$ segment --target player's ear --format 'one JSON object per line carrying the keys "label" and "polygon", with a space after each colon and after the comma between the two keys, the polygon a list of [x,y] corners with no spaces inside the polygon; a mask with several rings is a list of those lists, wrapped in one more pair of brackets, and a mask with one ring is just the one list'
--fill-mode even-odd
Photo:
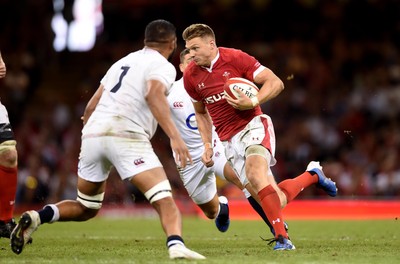
{"label": "player's ear", "polygon": [[209,43],[212,48],[215,48],[216,47],[215,40],[211,39]]}
{"label": "player's ear", "polygon": [[184,67],[183,63],[180,63],[179,66],[180,71],[183,73],[184,71]]}
{"label": "player's ear", "polygon": [[177,38],[175,37],[171,42],[171,46],[174,51],[177,47]]}

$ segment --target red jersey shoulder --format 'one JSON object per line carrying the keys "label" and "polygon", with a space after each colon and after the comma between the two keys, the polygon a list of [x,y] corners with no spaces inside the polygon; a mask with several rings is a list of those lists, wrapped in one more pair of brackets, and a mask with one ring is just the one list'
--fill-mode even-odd
{"label": "red jersey shoulder", "polygon": [[241,50],[232,48],[228,48],[220,47],[219,50],[221,59],[225,64],[229,64],[233,68],[235,68],[238,72],[229,77],[242,77],[247,79],[253,82],[253,74],[261,65],[256,58]]}
{"label": "red jersey shoulder", "polygon": [[245,54],[244,52],[238,49],[222,47],[220,47],[219,50],[221,58],[226,62],[230,62],[235,61],[244,54]]}

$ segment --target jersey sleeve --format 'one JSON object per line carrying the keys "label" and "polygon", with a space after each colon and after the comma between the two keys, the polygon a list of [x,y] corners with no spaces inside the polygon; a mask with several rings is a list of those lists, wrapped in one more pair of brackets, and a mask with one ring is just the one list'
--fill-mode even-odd
{"label": "jersey sleeve", "polygon": [[239,50],[237,56],[238,60],[236,61],[240,61],[242,62],[238,65],[241,65],[242,69],[241,69],[244,74],[244,76],[243,77],[251,81],[254,81],[254,77],[261,71],[265,68],[256,58],[244,52]]}
{"label": "jersey sleeve", "polygon": [[190,97],[192,101],[196,102],[198,101],[202,101],[202,99],[200,95],[196,92],[195,86],[188,70],[189,69],[186,69],[183,75],[183,79],[184,87],[186,91]]}

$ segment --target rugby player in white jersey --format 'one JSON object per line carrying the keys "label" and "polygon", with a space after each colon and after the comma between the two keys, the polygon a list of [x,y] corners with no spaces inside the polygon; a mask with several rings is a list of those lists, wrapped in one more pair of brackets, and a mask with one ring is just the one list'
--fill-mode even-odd
{"label": "rugby player in white jersey", "polygon": [[[180,133],[188,148],[194,163],[183,168],[178,165],[178,170],[184,186],[192,200],[194,201],[209,219],[214,219],[217,227],[219,231],[224,232],[229,228],[229,207],[227,202],[227,198],[222,196],[218,197],[216,185],[216,175],[225,180],[227,180],[235,185],[243,191],[250,204],[253,208],[263,219],[269,227],[271,232],[274,232],[273,228],[258,201],[258,197],[249,184],[244,188],[234,171],[229,164],[224,153],[224,148],[218,137],[214,129],[212,134],[213,140],[212,145],[214,153],[213,166],[209,168],[202,163],[202,155],[204,151],[203,141],[197,127],[196,119],[193,104],[183,85],[183,77],[173,84],[167,97],[172,114],[172,117]],[[189,49],[185,49],[180,54],[180,61],[179,68],[183,72],[192,59]],[[286,229],[288,228],[285,222]]]}
{"label": "rugby player in white jersey", "polygon": [[153,206],[159,215],[162,227],[167,237],[167,245],[170,259],[205,259],[205,257],[185,247],[182,237],[181,215],[172,197],[171,187],[161,163],[152,148],[150,141],[156,130],[158,123],[170,139],[171,148],[182,167],[192,160],[185,143],[182,139],[171,117],[166,95],[176,76],[176,69],[168,60],[176,48],[176,29],[170,22],[163,20],[155,20],[148,24],[145,30],[144,48],[129,54],[112,65],[103,78],[98,89],[86,107],[83,119],[82,141],[78,169],[78,196],[76,200],[69,200],[47,205],[40,211],[28,211],[22,214],[21,219],[11,235],[11,248],[16,254],[20,254],[31,235],[40,224],[58,221],[85,221],[95,216],[101,208],[107,180],[110,170],[114,165],[122,180],[128,180],[140,190]]}

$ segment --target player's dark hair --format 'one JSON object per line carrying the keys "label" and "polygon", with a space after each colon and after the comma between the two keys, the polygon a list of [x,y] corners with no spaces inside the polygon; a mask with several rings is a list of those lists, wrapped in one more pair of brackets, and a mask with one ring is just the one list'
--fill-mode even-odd
{"label": "player's dark hair", "polygon": [[150,43],[167,43],[172,40],[171,39],[176,37],[176,30],[175,26],[171,23],[165,20],[159,19],[160,20],[155,20],[151,22],[146,26],[144,44],[147,45]]}
{"label": "player's dark hair", "polygon": [[180,56],[180,63],[183,63],[184,61],[185,56],[190,53],[190,50],[189,49],[185,49],[181,51]]}
{"label": "player's dark hair", "polygon": [[208,25],[204,24],[192,24],[183,31],[182,36],[185,41],[188,41],[194,38],[198,37],[202,38],[208,36],[214,39],[215,41],[215,35],[213,30]]}

